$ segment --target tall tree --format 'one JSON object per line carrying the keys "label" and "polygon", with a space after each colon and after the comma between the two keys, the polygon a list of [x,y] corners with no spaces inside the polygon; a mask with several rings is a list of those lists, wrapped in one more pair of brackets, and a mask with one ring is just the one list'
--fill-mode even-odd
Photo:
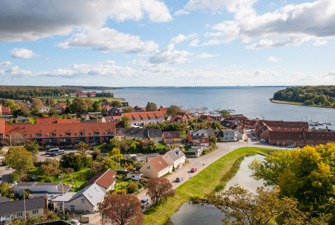
{"label": "tall tree", "polygon": [[99,207],[101,216],[101,222],[103,225],[108,224],[113,224],[124,225],[129,224],[138,225],[143,224],[144,220],[143,214],[141,212],[141,203],[135,195],[129,194],[123,194],[119,195],[115,194],[109,194],[105,199],[103,203],[101,203]]}
{"label": "tall tree", "polygon": [[5,161],[8,166],[9,167],[16,170],[17,173],[22,176],[23,175],[27,172],[30,170],[28,169],[34,168],[33,161],[33,159],[31,153],[27,151],[24,147],[18,146],[20,147],[11,147],[5,156]]}
{"label": "tall tree", "polygon": [[148,102],[146,107],[146,111],[158,111],[157,105],[155,103],[149,102]]}
{"label": "tall tree", "polygon": [[79,98],[75,98],[72,102],[72,104],[70,106],[71,111],[75,113],[80,113],[84,110],[88,110],[88,107],[86,103],[83,99]]}
{"label": "tall tree", "polygon": [[134,111],[134,109],[130,106],[126,107],[125,107],[122,109],[123,113],[130,113]]}
{"label": "tall tree", "polygon": [[220,115],[225,118],[230,118],[230,113],[226,110],[222,110],[221,112],[220,110]]}
{"label": "tall tree", "polygon": [[175,195],[175,191],[172,189],[172,185],[170,181],[165,177],[153,177],[148,179],[148,191],[147,193],[150,197],[154,205],[158,205],[162,200],[167,198],[168,197],[172,197]]}
{"label": "tall tree", "polygon": [[266,181],[265,185],[279,185],[281,196],[287,196],[297,198],[300,204],[300,208],[307,211],[318,212],[320,206],[325,205],[329,200],[329,198],[335,198],[335,189],[333,188],[335,184],[335,164],[334,160],[335,156],[335,143],[327,143],[329,144],[316,146],[307,146],[301,149],[295,149],[294,151],[276,152],[274,154],[267,156],[263,162],[254,161],[249,167],[254,170],[253,175],[256,179],[263,179]]}
{"label": "tall tree", "polygon": [[93,105],[93,111],[96,112],[101,112],[102,111],[102,107],[100,103],[98,102],[100,101],[95,101]]}
{"label": "tall tree", "polygon": [[226,215],[222,221],[228,225],[262,225],[279,224],[275,222],[280,220],[280,224],[293,224],[298,225],[306,224],[307,214],[302,212],[298,208],[298,200],[286,197],[280,198],[277,192],[265,190],[263,187],[257,189],[257,196],[248,191],[238,186],[233,186],[219,195],[211,194],[208,197],[209,203],[214,205]]}
{"label": "tall tree", "polygon": [[65,103],[68,107],[71,103],[71,102],[68,98],[65,100]]}
{"label": "tall tree", "polygon": [[130,128],[130,123],[129,125],[130,118],[126,116],[123,116],[122,119],[121,123],[124,128]]}
{"label": "tall tree", "polygon": [[181,108],[180,107],[175,105],[171,105],[169,108],[168,107],[167,114],[173,116],[177,114],[177,113],[181,111]]}
{"label": "tall tree", "polygon": [[40,147],[39,144],[38,144],[34,141],[29,142],[26,146],[25,145],[26,150],[30,152],[32,154],[34,161],[37,161],[37,155],[39,152]]}
{"label": "tall tree", "polygon": [[89,145],[84,142],[80,141],[82,142],[80,142],[77,144],[75,146],[77,150],[77,154],[78,152],[82,158],[86,157],[87,156],[87,152],[88,152],[90,148]]}
{"label": "tall tree", "polygon": [[87,105],[89,107],[93,109],[93,104],[96,102],[92,100],[93,99],[87,98],[86,97],[85,102]]}
{"label": "tall tree", "polygon": [[122,105],[123,104],[119,101],[113,101],[112,103],[111,101],[111,106],[116,107],[121,107]]}
{"label": "tall tree", "polygon": [[42,101],[40,99],[34,98],[33,97],[32,101],[31,105],[32,103],[31,110],[34,111],[39,111],[37,112],[41,111],[42,107]]}

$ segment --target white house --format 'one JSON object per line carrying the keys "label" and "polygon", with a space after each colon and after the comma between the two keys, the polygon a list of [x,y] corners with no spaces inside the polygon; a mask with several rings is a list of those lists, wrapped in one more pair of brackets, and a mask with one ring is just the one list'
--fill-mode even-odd
{"label": "white house", "polygon": [[49,112],[49,107],[46,106],[42,104],[42,109],[40,111],[41,113],[45,112]]}
{"label": "white house", "polygon": [[182,151],[178,149],[174,149],[166,153],[163,157],[163,158],[168,164],[173,166],[173,168],[177,169],[181,168],[183,164],[184,164],[186,159],[185,155]]}
{"label": "white house", "polygon": [[30,193],[40,193],[57,194],[61,194],[65,192],[69,191],[70,187],[63,185],[62,182],[56,183],[44,183],[30,182],[27,182],[23,183],[18,183],[13,186],[13,192],[20,194],[25,190],[27,189],[30,190]]}
{"label": "white house", "polygon": [[106,194],[106,190],[95,183],[93,183],[80,191],[75,193],[76,192],[70,192],[60,196],[52,200],[54,207],[54,209],[58,211],[59,212],[63,211],[63,204],[65,209],[67,209],[71,212],[81,212],[79,213],[86,212],[93,213],[98,210],[98,204],[102,202],[103,202],[105,194]]}
{"label": "white house", "polygon": [[158,156],[153,159],[150,160],[145,164],[141,167],[140,172],[144,174],[142,175],[145,177],[160,177],[172,172],[172,166],[171,166],[164,160],[162,156]]}
{"label": "white house", "polygon": [[26,212],[30,217],[35,216],[40,217],[47,214],[48,213],[47,202],[45,198],[36,198],[21,200],[13,201],[9,201],[9,198],[5,198],[0,196],[0,224],[8,224],[11,220],[18,219],[24,220],[25,217],[24,212]]}
{"label": "white house", "polygon": [[116,172],[113,170],[109,169],[105,171],[98,174],[94,176],[86,183],[84,187],[86,187],[94,183],[95,183],[101,187],[102,188],[106,189],[106,192],[110,190],[115,188],[115,184],[116,178],[115,179]]}

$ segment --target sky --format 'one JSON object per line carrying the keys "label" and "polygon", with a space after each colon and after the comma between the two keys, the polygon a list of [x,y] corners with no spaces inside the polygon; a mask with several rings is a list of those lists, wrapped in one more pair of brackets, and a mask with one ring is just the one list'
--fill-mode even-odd
{"label": "sky", "polygon": [[121,87],[142,86],[222,86],[331,85],[335,83],[335,0],[329,0],[168,0],[47,0],[0,0],[0,85],[29,85],[52,86],[68,85]]}

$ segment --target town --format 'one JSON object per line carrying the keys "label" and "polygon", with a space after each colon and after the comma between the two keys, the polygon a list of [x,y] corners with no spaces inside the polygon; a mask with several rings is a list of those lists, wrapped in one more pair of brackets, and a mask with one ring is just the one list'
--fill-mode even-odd
{"label": "town", "polygon": [[[335,141],[335,133],[328,129],[309,129],[309,122],[291,121],[274,121],[258,119],[250,119],[240,114],[231,114],[225,110],[214,116],[207,113],[188,112],[175,105],[166,108],[162,107],[158,108],[155,103],[148,102],[147,106],[131,106],[126,102],[109,102],[105,99],[94,101],[84,97],[96,95],[92,91],[89,95],[77,93],[72,101],[54,102],[48,106],[39,99],[35,99],[31,102],[23,100],[3,100],[0,109],[0,141],[2,166],[0,172],[1,177],[0,218],[1,223],[9,223],[15,221],[24,221],[30,224],[59,219],[64,219],[97,225],[103,217],[103,205],[107,203],[111,193],[117,196],[130,195],[129,201],[133,201],[132,196],[141,201],[137,213],[142,213],[152,206],[157,204],[166,196],[173,196],[173,190],[188,180],[222,156],[238,148],[251,146],[289,149],[330,143]],[[158,196],[151,189],[162,188],[167,188]],[[111,201],[122,201],[115,198]]]}

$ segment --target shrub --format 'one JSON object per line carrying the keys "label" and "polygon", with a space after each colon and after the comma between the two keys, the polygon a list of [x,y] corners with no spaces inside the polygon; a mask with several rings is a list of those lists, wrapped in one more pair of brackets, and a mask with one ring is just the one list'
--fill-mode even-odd
{"label": "shrub", "polygon": [[21,179],[21,182],[26,182],[32,177],[28,174],[25,174]]}
{"label": "shrub", "polygon": [[142,187],[147,187],[148,183],[148,179],[146,178],[141,178],[139,182],[140,183],[144,186]]}
{"label": "shrub", "polygon": [[16,171],[12,173],[11,173],[10,177],[11,175],[11,180],[12,182],[16,181],[20,181],[21,177],[21,175]]}
{"label": "shrub", "polygon": [[133,183],[129,185],[127,189],[128,193],[132,193],[131,194],[136,192],[138,189],[138,183]]}

